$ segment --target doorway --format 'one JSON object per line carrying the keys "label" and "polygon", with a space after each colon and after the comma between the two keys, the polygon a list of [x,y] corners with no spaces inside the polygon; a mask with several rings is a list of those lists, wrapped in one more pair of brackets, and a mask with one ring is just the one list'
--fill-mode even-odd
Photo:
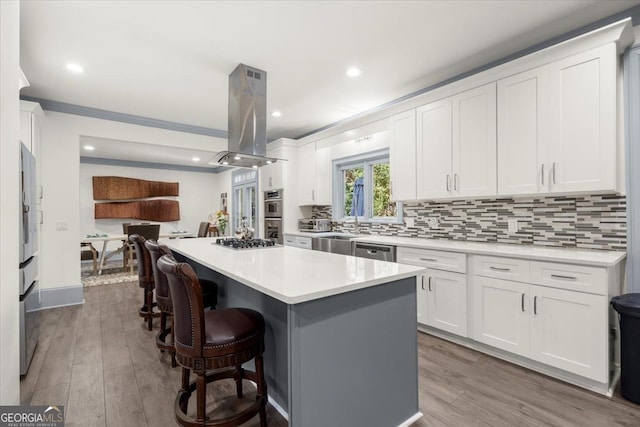
{"label": "doorway", "polygon": [[248,226],[253,228],[255,237],[259,234],[258,223],[257,219],[259,214],[258,209],[258,170],[241,170],[232,173],[232,199],[233,207],[232,232],[235,234],[244,219]]}

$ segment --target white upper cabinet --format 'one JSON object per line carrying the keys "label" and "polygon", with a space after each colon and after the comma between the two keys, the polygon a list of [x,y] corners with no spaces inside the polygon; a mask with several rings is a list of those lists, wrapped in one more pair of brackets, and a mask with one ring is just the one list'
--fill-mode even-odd
{"label": "white upper cabinet", "polygon": [[453,191],[455,196],[496,196],[496,84],[492,83],[487,85],[455,95],[452,100],[453,118],[453,170]]}
{"label": "white upper cabinet", "polygon": [[[266,190],[283,189],[283,168],[284,166],[282,161],[278,161],[275,163],[263,166],[259,169],[260,183],[262,189]],[[267,151],[267,156],[282,159],[284,156],[282,147]]]}
{"label": "white upper cabinet", "polygon": [[38,103],[27,101],[20,101],[20,139],[36,158],[39,156],[41,127],[44,120],[44,112]]}
{"label": "white upper cabinet", "polygon": [[502,80],[498,81],[498,191],[500,195],[583,192],[590,191],[616,191],[617,138],[616,133],[616,84],[617,68],[616,45],[612,43],[602,47],[584,52]]}
{"label": "white upper cabinet", "polygon": [[331,205],[332,184],[331,161],[331,152],[329,147],[317,149],[315,142],[298,147],[298,205]]}
{"label": "white upper cabinet", "polygon": [[452,161],[452,106],[451,97],[417,108],[417,145],[416,149],[417,167],[417,199],[427,199],[451,197]]}
{"label": "white upper cabinet", "polygon": [[399,114],[392,117],[390,121],[390,131],[391,137],[390,148],[391,197],[393,201],[416,200],[416,110],[411,110]]}
{"label": "white upper cabinet", "polygon": [[549,67],[550,135],[550,192],[616,190],[616,158],[617,66],[616,45],[612,43],[601,47],[551,63]]}
{"label": "white upper cabinet", "polygon": [[548,121],[549,115],[548,92],[548,67],[541,67],[499,81],[497,88],[498,134],[498,193],[506,195],[531,194],[547,190],[548,180],[545,181],[545,150],[548,139]]}
{"label": "white upper cabinet", "polygon": [[491,196],[496,194],[496,84],[493,83],[417,108],[417,199],[430,199],[473,196]]}
{"label": "white upper cabinet", "polygon": [[298,147],[298,205],[315,205],[316,179],[316,157],[315,142]]}

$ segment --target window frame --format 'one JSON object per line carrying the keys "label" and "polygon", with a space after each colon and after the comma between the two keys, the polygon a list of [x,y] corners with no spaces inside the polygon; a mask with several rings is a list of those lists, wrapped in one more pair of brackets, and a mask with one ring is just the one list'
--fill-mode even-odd
{"label": "window frame", "polygon": [[333,221],[352,222],[356,221],[354,215],[341,215],[345,205],[344,182],[344,171],[350,169],[359,167],[363,167],[364,173],[364,215],[358,217],[358,222],[374,223],[397,224],[402,223],[403,216],[402,205],[401,201],[396,201],[396,217],[375,217],[371,216],[373,209],[373,194],[372,171],[374,165],[384,163],[390,163],[389,153],[389,149],[383,149],[333,160],[332,165],[333,182],[332,201],[332,217]]}

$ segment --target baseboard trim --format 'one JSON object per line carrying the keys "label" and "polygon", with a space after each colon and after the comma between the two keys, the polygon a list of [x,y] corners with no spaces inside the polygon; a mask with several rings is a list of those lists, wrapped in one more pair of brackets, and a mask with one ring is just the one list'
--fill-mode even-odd
{"label": "baseboard trim", "polygon": [[398,426],[399,427],[409,427],[423,416],[423,414],[422,412],[418,412],[412,416]]}
{"label": "baseboard trim", "polygon": [[54,288],[42,289],[40,291],[40,305],[41,309],[46,309],[83,304],[84,300],[83,295],[83,288],[81,284],[76,286],[70,286]]}

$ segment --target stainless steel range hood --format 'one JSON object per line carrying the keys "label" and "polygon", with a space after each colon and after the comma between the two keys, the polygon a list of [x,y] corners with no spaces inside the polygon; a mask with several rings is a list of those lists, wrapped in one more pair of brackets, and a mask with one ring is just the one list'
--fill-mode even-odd
{"label": "stainless steel range hood", "polygon": [[277,161],[277,159],[266,157],[266,92],[267,72],[245,65],[240,63],[229,77],[228,145],[228,151],[218,153],[216,157],[217,162],[223,165],[250,168],[260,167]]}

